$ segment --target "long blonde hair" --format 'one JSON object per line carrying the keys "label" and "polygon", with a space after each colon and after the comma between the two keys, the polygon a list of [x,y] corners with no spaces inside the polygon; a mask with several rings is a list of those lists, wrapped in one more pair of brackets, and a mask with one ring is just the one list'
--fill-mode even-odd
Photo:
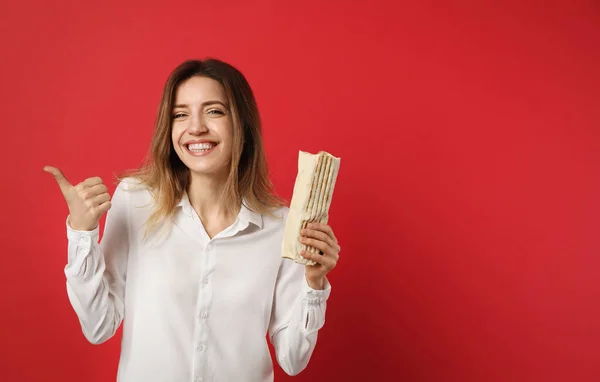
{"label": "long blonde hair", "polygon": [[268,168],[263,145],[261,121],[253,91],[242,73],[233,66],[218,59],[210,58],[205,60],[188,60],[182,63],[171,72],[164,86],[155,123],[155,129],[151,145],[142,165],[137,169],[126,172],[116,179],[121,180],[127,177],[135,178],[152,193],[156,203],[155,209],[146,223],[146,233],[152,231],[174,214],[175,207],[187,189],[190,179],[189,170],[179,158],[173,147],[171,136],[172,123],[172,113],[176,91],[181,83],[194,76],[204,76],[218,81],[223,87],[228,98],[233,122],[233,139],[231,163],[228,177],[223,190],[223,196],[229,213],[236,214],[243,201],[249,209],[261,213],[270,214],[275,209],[288,203],[274,194],[268,174]]}

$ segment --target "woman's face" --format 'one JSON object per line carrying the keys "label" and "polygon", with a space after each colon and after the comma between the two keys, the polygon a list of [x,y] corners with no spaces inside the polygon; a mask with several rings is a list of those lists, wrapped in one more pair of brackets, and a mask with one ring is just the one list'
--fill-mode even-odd
{"label": "woman's face", "polygon": [[176,92],[172,114],[172,140],[175,151],[181,160],[193,173],[205,175],[223,175],[228,172],[232,151],[233,123],[225,91],[219,82],[206,77],[194,76],[180,84]]}

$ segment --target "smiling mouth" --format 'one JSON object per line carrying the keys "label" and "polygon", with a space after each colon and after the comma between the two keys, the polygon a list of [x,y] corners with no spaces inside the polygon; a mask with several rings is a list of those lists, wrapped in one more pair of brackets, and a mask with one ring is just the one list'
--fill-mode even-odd
{"label": "smiling mouth", "polygon": [[212,152],[217,145],[217,143],[209,142],[206,142],[202,143],[194,143],[186,144],[185,146],[188,152],[196,156],[204,155],[209,153]]}

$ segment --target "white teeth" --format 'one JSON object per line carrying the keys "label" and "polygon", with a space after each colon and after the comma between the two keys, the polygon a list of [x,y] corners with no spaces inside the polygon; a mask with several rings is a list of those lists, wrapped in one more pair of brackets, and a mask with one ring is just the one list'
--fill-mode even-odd
{"label": "white teeth", "polygon": [[215,145],[216,144],[210,143],[194,143],[188,145],[188,149],[191,151],[203,151],[212,149]]}

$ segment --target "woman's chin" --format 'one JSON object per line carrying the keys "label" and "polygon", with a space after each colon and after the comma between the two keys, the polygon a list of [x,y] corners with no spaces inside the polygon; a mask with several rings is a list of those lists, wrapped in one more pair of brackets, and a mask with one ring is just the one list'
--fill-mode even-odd
{"label": "woman's chin", "polygon": [[226,176],[228,172],[224,166],[188,166],[188,168],[193,175],[205,177],[207,176],[214,177],[219,177]]}

